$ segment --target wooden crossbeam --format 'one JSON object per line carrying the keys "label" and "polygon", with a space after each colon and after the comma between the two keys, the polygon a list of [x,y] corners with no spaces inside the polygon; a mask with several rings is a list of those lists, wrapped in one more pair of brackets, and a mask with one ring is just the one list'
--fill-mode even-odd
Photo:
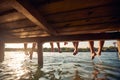
{"label": "wooden crossbeam", "polygon": [[6,42],[16,43],[25,42],[36,42],[34,41],[39,42],[40,41],[45,42],[56,41],[54,42],[58,41],[62,42],[60,41],[81,41],[96,40],[115,40],[120,39],[120,32],[111,32],[113,33],[107,32],[109,33],[103,33],[89,34],[82,34],[76,35],[62,36],[56,36],[42,37],[28,38],[20,38],[22,39],[18,38],[20,39],[16,38],[3,38],[5,37],[1,38],[0,39],[1,40],[2,40]]}
{"label": "wooden crossbeam", "polygon": [[44,12],[45,12],[46,15],[54,14],[64,12],[66,13],[66,10],[68,12],[69,11],[81,9],[89,8],[95,6],[105,5],[110,4],[116,2],[113,0],[99,0],[101,1],[94,0],[90,1],[92,0],[86,0],[88,1],[82,0],[61,0],[61,1],[53,3],[47,4],[43,6],[40,6],[39,9]]}
{"label": "wooden crossbeam", "polygon": [[37,25],[42,28],[51,35],[57,35],[56,31],[51,28],[51,27],[44,19],[41,15],[35,7],[34,9],[34,5],[33,7],[29,2],[29,0],[13,0],[12,5],[13,7],[24,15],[30,20]]}
{"label": "wooden crossbeam", "polygon": [[[10,2],[11,4],[10,0],[0,0],[0,9],[5,8],[10,8],[8,9],[12,8],[10,6]],[[6,5],[7,5],[7,6],[6,7]]]}
{"label": "wooden crossbeam", "polygon": [[[19,13],[13,10],[12,10],[5,12],[10,14],[6,14],[5,16],[5,13],[3,13],[4,15],[0,16],[0,24],[3,23],[5,23],[15,21],[22,19],[25,19],[25,15],[24,17],[21,13]],[[9,13],[9,12],[10,12],[11,13]]]}

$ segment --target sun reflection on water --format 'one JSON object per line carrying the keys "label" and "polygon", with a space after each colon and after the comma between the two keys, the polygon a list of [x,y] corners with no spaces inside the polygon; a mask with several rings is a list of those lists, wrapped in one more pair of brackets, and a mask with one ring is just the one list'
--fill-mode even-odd
{"label": "sun reflection on water", "polygon": [[[44,54],[44,65],[42,69],[38,67],[37,63],[37,59],[36,55],[35,58],[33,55],[33,61],[29,60],[29,57],[26,57],[24,53],[18,52],[9,52],[5,58],[5,60],[0,67],[0,80],[109,80],[119,80],[120,77],[119,76],[119,65],[116,65],[120,62],[118,61],[116,64],[115,61],[112,61],[112,63],[110,60],[113,59],[115,55],[113,53],[111,59],[109,60],[109,55],[111,55],[111,54],[105,53],[102,55],[106,54],[108,56],[104,58],[103,57],[104,63],[97,63],[97,61],[95,62],[89,60],[89,56],[87,55],[90,53],[82,53],[82,52],[76,56],[72,56],[72,53],[59,54],[55,53],[51,54],[53,53],[48,52]],[[105,61],[109,61],[111,62],[111,64],[109,66],[107,62],[105,62]],[[114,67],[113,64],[117,66],[118,66],[118,67]],[[83,56],[85,56],[86,55],[85,59]],[[112,75],[113,77],[110,76]],[[112,67],[111,65],[112,64]]]}
{"label": "sun reflection on water", "polygon": [[15,55],[14,53],[14,55],[10,54],[12,55],[10,61],[9,59],[7,63],[9,63],[7,65],[9,69],[13,71],[13,75],[14,73],[18,79],[23,75],[28,72],[27,67],[26,69],[24,63],[25,59],[25,55],[23,54],[19,54]]}
{"label": "sun reflection on water", "polygon": [[18,55],[13,55],[11,59],[13,59],[9,61],[8,66],[14,69],[20,69],[23,64],[21,63],[23,62],[25,58],[23,54],[18,54],[20,55],[16,54]]}

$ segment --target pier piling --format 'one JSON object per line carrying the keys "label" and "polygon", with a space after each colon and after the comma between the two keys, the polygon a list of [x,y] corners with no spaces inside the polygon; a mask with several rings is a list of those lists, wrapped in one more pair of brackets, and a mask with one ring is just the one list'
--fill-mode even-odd
{"label": "pier piling", "polygon": [[37,45],[38,50],[37,48],[38,58],[38,63],[39,67],[41,67],[42,69],[43,65],[43,56],[42,45],[43,43],[42,42],[38,42]]}
{"label": "pier piling", "polygon": [[4,42],[0,41],[0,61],[1,63],[4,59]]}

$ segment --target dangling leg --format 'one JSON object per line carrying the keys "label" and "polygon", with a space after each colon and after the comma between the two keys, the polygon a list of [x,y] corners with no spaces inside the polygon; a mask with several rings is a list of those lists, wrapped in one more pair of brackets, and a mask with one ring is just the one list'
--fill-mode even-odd
{"label": "dangling leg", "polygon": [[75,56],[78,52],[78,46],[79,42],[77,41],[75,42],[73,42],[74,48],[73,56],[74,54]]}
{"label": "dangling leg", "polygon": [[100,41],[99,42],[99,47],[97,53],[98,57],[99,55],[100,57],[101,53],[104,43],[104,41],[102,40]]}
{"label": "dangling leg", "polygon": [[54,47],[53,42],[50,42],[51,50],[51,52],[54,52]]}
{"label": "dangling leg", "polygon": [[65,45],[67,45],[69,43],[65,41],[64,44]]}
{"label": "dangling leg", "polygon": [[25,41],[24,46],[25,55],[28,55],[27,48],[27,41],[26,43]]}
{"label": "dangling leg", "polygon": [[96,55],[95,51],[94,50],[94,41],[89,41],[89,45],[91,54],[91,59],[93,60]]}
{"label": "dangling leg", "polygon": [[32,48],[30,52],[29,51],[30,57],[31,61],[32,59],[33,53],[35,49],[36,45],[36,44],[37,43],[33,42]]}
{"label": "dangling leg", "polygon": [[61,53],[60,44],[58,41],[57,43],[56,43],[58,48],[58,52]]}

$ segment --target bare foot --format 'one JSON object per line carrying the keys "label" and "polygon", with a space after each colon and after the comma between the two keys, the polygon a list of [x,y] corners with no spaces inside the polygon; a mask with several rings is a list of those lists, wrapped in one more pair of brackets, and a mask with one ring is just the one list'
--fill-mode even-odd
{"label": "bare foot", "polygon": [[64,45],[67,45],[68,43],[69,42],[64,42]]}
{"label": "bare foot", "polygon": [[61,49],[59,52],[60,53],[62,53]]}
{"label": "bare foot", "polygon": [[77,50],[74,50],[73,55],[76,55],[78,53]]}
{"label": "bare foot", "polygon": [[92,61],[95,57],[97,55],[95,54],[97,53],[92,53],[91,56]]}
{"label": "bare foot", "polygon": [[97,56],[101,56],[101,51],[98,51],[97,54]]}

